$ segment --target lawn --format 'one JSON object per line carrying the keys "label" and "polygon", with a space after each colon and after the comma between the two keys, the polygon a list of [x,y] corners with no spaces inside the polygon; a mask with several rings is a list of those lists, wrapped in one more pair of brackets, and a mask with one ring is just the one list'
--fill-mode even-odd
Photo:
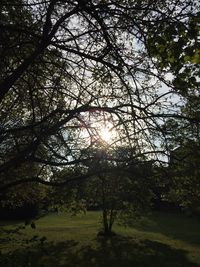
{"label": "lawn", "polygon": [[1,222],[1,230],[0,245],[0,267],[46,267],[101,266],[122,267],[126,266],[141,267],[196,267],[200,266],[200,222],[198,218],[188,218],[181,214],[159,213],[154,213],[138,222],[133,223],[132,227],[124,227],[117,225],[114,228],[116,235],[108,239],[97,237],[97,233],[100,228],[100,212],[87,212],[87,214],[74,217],[66,214],[52,214],[43,217],[36,221],[36,229],[32,229],[29,225],[23,230],[23,222]]}

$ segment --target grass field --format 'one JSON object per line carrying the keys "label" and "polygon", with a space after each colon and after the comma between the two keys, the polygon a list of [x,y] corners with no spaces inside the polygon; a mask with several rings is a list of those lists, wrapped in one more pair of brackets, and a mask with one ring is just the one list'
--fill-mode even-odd
{"label": "grass field", "polygon": [[200,266],[200,222],[198,218],[188,218],[180,214],[158,213],[154,213],[129,227],[115,226],[114,230],[117,235],[107,239],[101,237],[97,237],[97,233],[100,228],[100,212],[87,212],[87,214],[74,217],[64,214],[53,214],[40,218],[36,223],[36,229],[32,229],[29,225],[24,229],[18,229],[24,225],[20,222],[1,222],[1,229],[0,244],[0,267],[40,267],[45,266],[49,267],[98,266],[124,267],[128,266],[139,267],[195,267]]}

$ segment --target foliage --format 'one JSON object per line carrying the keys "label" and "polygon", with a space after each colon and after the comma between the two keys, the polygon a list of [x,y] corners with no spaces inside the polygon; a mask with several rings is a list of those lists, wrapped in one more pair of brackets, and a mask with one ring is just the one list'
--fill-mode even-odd
{"label": "foliage", "polygon": [[[89,209],[98,209],[102,210],[102,232],[99,234],[107,235],[111,235],[114,222],[118,219],[124,224],[128,224],[135,218],[139,216],[147,210],[151,205],[151,201],[153,197],[153,194],[150,186],[153,181],[153,169],[152,162],[135,160],[128,164],[126,160],[131,152],[129,148],[122,147],[119,149],[115,149],[115,151],[107,149],[99,145],[96,149],[89,150],[90,155],[95,156],[88,164],[90,170],[95,169],[99,174],[92,177],[85,183],[85,196],[86,204]],[[104,172],[104,170],[110,170],[109,172]]]}
{"label": "foliage", "polygon": [[[9,217],[13,218],[24,217],[22,218],[34,217],[40,210],[44,208],[44,205],[47,192],[46,188],[42,185],[38,184],[25,183],[27,184],[20,184],[15,187],[11,188],[7,191],[1,192],[0,199],[0,205],[1,213],[2,217]],[[0,180],[2,184],[8,179],[13,180],[23,179],[27,179],[31,176],[37,175],[38,170],[38,166],[35,164],[23,164],[20,168],[8,171],[10,172],[6,172],[6,175],[2,174],[1,173]]]}
{"label": "foliage", "polygon": [[[165,128],[166,138],[168,142],[169,147],[168,147],[170,158],[169,163],[168,184],[168,193],[169,191],[168,199],[176,203],[182,207],[189,214],[199,211],[200,206],[199,199],[200,190],[199,177],[199,164],[200,156],[199,152],[200,142],[200,133],[199,129],[200,123],[193,121],[190,122],[176,121],[172,119],[165,124]],[[183,116],[192,116],[198,118],[200,114],[200,99],[197,92],[192,95],[188,96],[186,103],[182,104],[181,111]]]}
{"label": "foliage", "polygon": [[[200,74],[198,66],[200,62],[199,37],[200,30],[199,23],[199,5],[198,1],[193,1],[193,5],[188,4],[184,5],[183,1],[180,1],[180,6],[176,6],[176,16],[174,13],[174,19],[170,24],[167,20],[163,21],[158,21],[158,25],[154,25],[153,27],[149,28],[147,42],[148,46],[148,50],[153,59],[154,64],[160,69],[172,74],[172,82],[176,90],[183,96],[193,95],[195,91],[198,91],[199,85],[199,76]],[[179,16],[183,17],[179,21]]]}
{"label": "foliage", "polygon": [[[199,51],[197,37],[199,31],[198,18],[198,1],[192,1],[128,1],[89,1],[63,1],[55,0],[43,1],[15,0],[11,2],[3,0],[0,5],[1,18],[0,25],[0,53],[1,59],[0,104],[0,172],[6,176],[6,182],[1,190],[26,181],[8,179],[10,169],[19,167],[27,162],[37,162],[49,175],[49,180],[42,176],[28,177],[27,182],[36,182],[54,185],[52,173],[56,169],[75,165],[81,168],[90,158],[84,154],[84,150],[94,145],[99,136],[98,129],[110,122],[112,128],[118,133],[111,147],[127,145],[131,147],[137,146],[137,153],[136,157],[140,158],[141,154],[147,154],[159,161],[159,154],[165,154],[165,150],[161,150],[156,144],[157,139],[166,140],[161,125],[170,117],[185,121],[198,120],[198,118],[180,116],[179,110],[173,109],[167,97],[177,92],[186,97],[190,92],[197,91],[197,80],[194,76],[198,74],[197,67]],[[171,73],[175,76],[172,83],[166,77],[166,73]],[[162,91],[167,84],[167,93]]]}
{"label": "foliage", "polygon": [[196,143],[191,141],[190,143],[187,143],[176,149],[171,153],[171,162],[170,167],[172,179],[171,185],[169,193],[169,199],[177,203],[189,214],[200,211],[200,188],[199,177],[200,173],[199,168],[199,162],[200,158],[199,147]]}

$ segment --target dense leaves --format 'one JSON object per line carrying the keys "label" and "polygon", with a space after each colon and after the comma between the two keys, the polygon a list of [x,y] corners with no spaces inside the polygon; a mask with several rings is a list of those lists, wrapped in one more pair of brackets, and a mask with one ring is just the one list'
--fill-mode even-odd
{"label": "dense leaves", "polygon": [[199,146],[194,142],[189,142],[191,143],[186,143],[180,147],[174,150],[171,156],[171,165],[170,163],[171,179],[172,180],[169,195],[169,199],[174,202],[179,204],[182,208],[190,214],[199,212],[200,206],[199,197],[200,197],[199,164],[200,155],[199,152]]}
{"label": "dense leaves", "polygon": [[[161,69],[172,74],[172,82],[175,88],[181,95],[186,96],[191,95],[198,91],[199,85],[199,74],[200,76],[199,67],[200,60],[199,41],[199,35],[200,31],[199,24],[199,3],[194,0],[192,5],[189,1],[184,7],[184,3],[180,0],[180,6],[175,7],[176,11],[171,22],[164,20],[162,22],[158,21],[158,26],[154,25],[149,31],[147,41],[148,50],[153,59],[154,65]],[[164,13],[162,17],[165,17]]]}
{"label": "dense leaves", "polygon": [[[80,173],[79,177],[86,177],[91,156],[89,152],[91,147],[96,147],[99,141],[104,143],[105,149],[116,151],[118,147],[126,147],[135,152],[130,154],[129,158],[141,160],[143,155],[148,155],[148,159],[160,162],[165,161],[167,144],[164,148],[159,145],[167,141],[164,126],[168,117],[187,122],[199,122],[199,117],[190,113],[187,117],[180,113],[180,108],[173,105],[177,98],[176,93],[188,98],[194,93],[197,98],[199,93],[197,87],[198,79],[194,76],[198,74],[198,35],[199,31],[198,12],[199,3],[195,1],[143,1],[64,1],[56,0],[42,1],[16,0],[14,1],[1,1],[0,8],[1,15],[0,20],[0,39],[1,71],[0,94],[0,170],[3,188],[30,181],[55,185],[54,174],[65,166],[72,168],[84,168],[84,174]],[[10,169],[14,168],[16,173],[20,173],[20,168],[25,164],[30,164],[34,162],[42,171],[35,176],[12,180],[8,178]],[[115,132],[113,142],[103,142],[99,130],[108,125]],[[166,75],[174,75],[171,82]],[[61,181],[67,185],[69,178]]]}

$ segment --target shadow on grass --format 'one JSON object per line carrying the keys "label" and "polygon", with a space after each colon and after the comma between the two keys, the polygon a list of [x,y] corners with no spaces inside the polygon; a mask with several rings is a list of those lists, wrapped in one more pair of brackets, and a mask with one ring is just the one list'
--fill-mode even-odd
{"label": "shadow on grass", "polygon": [[0,266],[3,267],[61,267],[71,267],[75,266],[94,267],[92,266],[109,267],[111,266],[116,267],[162,267],[200,267],[197,264],[190,262],[187,256],[187,252],[182,250],[173,249],[169,246],[161,243],[148,240],[144,240],[143,242],[135,242],[133,239],[120,236],[116,236],[109,239],[101,238],[94,241],[92,245],[82,246],[77,242],[70,240],[63,242],[56,243],[50,242],[38,243],[29,247],[25,250],[16,251],[12,253],[4,254],[0,254]]}
{"label": "shadow on grass", "polygon": [[151,216],[148,217],[141,221],[133,223],[133,227],[141,231],[156,233],[159,233],[172,238],[181,240],[188,243],[196,245],[200,245],[200,239],[199,224],[200,222],[199,218],[195,217],[192,218],[184,216],[184,214],[176,214],[164,213],[158,212],[160,213],[155,213]]}

